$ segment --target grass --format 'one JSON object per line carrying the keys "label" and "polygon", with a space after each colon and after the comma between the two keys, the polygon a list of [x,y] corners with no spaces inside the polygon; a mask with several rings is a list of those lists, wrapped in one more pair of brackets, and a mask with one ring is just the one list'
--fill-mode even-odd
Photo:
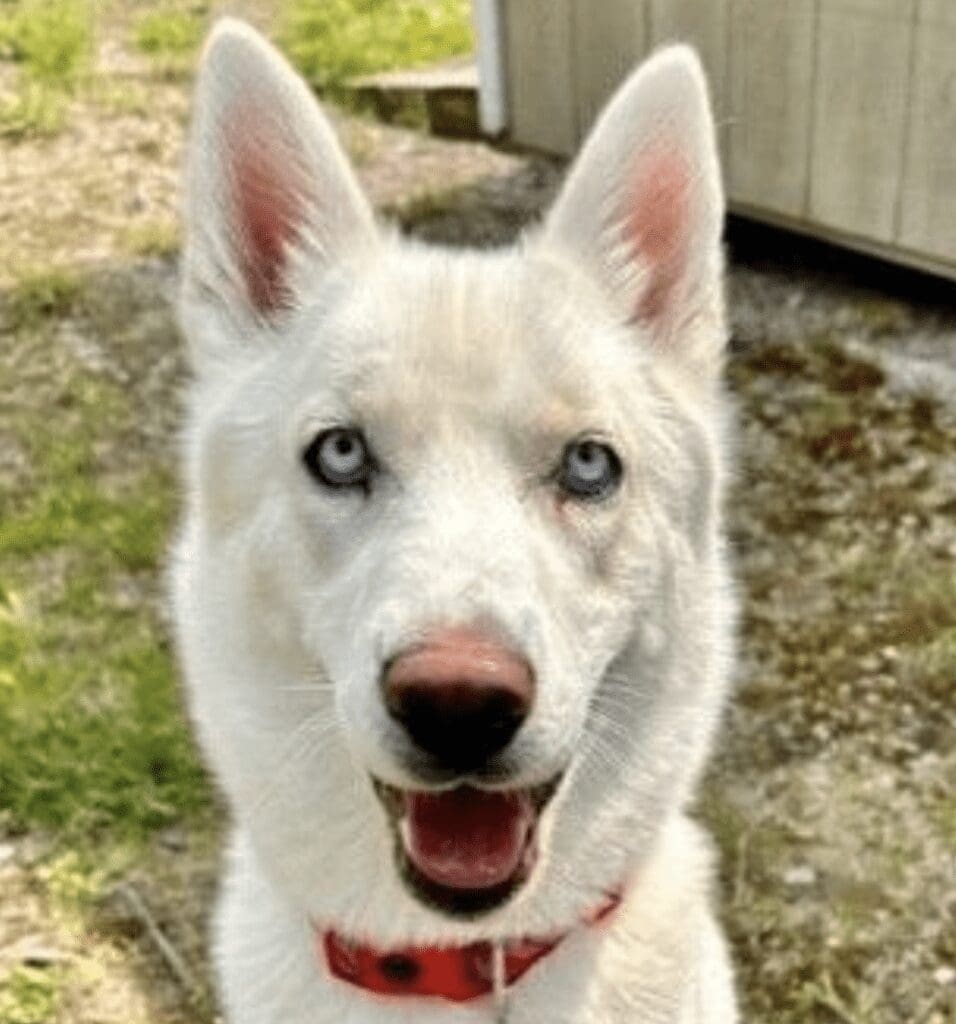
{"label": "grass", "polygon": [[[956,670],[956,586],[946,545],[932,539],[943,528],[953,494],[942,461],[952,449],[955,428],[946,410],[925,399],[894,395],[879,364],[835,335],[821,333],[790,343],[768,341],[735,354],[729,373],[743,400],[742,486],[735,495],[736,518],[752,554],[739,560],[744,591],[743,647],[752,661],[737,695],[737,723],[749,721],[725,746],[702,808],[722,847],[721,873],[730,910],[727,917],[748,1020],[790,1024],[838,1021],[880,1024],[893,1020],[947,1020],[947,998],[911,981],[952,959],[952,945],[934,951],[938,933],[948,935],[939,896],[952,888],[944,850],[952,848],[954,812],[952,691]],[[787,801],[749,791],[755,780],[787,790]],[[801,886],[786,881],[789,867],[811,867],[813,881]]]}
{"label": "grass", "polygon": [[192,54],[198,46],[202,38],[205,27],[204,19],[194,11],[164,9],[144,15],[138,22],[135,32],[135,43],[142,52],[152,55],[182,56]]}
{"label": "grass", "polygon": [[[53,829],[64,842],[110,839],[137,842],[154,830],[202,811],[206,802],[205,783],[182,724],[170,651],[150,615],[122,601],[122,584],[136,583],[142,574],[155,575],[171,519],[171,486],[161,474],[145,473],[123,496],[112,496],[86,477],[91,468],[85,452],[71,452],[69,442],[52,446],[43,470],[56,472],[57,481],[45,480],[23,509],[6,519],[0,545],[0,566],[4,571],[4,591],[0,614],[0,685],[4,697],[0,708],[0,785],[4,807],[15,829]],[[31,571],[52,558],[59,568],[43,596],[30,593]]]}
{"label": "grass", "polygon": [[0,134],[16,137],[31,134],[52,134],[62,129],[72,92],[83,73],[88,70],[93,44],[92,8],[83,0],[17,0],[11,4],[6,4],[0,16],[0,56],[16,63],[20,70],[17,94],[0,107]]}
{"label": "grass", "polygon": [[57,972],[31,967],[17,967],[0,984],[0,1020],[5,1024],[48,1024],[56,1018],[61,1000],[61,989]]}
{"label": "grass", "polygon": [[[114,973],[135,958],[136,934],[115,895],[118,884],[132,885],[151,903],[155,885],[167,910],[170,894],[196,899],[192,873],[173,869],[213,843],[218,820],[211,791],[186,724],[171,646],[161,613],[163,564],[177,505],[170,460],[154,443],[156,410],[172,401],[168,388],[155,403],[140,388],[160,353],[167,357],[177,342],[171,325],[158,316],[153,288],[137,290],[126,276],[85,276],[54,267],[33,267],[2,297],[0,341],[0,449],[21,453],[17,465],[0,464],[0,841],[19,851],[29,848],[27,880],[0,902],[0,932],[6,927],[5,908],[25,902],[13,929],[28,929],[36,947],[54,951],[50,964],[27,961],[0,965],[0,1023],[41,1024],[77,1020],[75,1003],[85,1006],[101,986],[132,1001],[139,997],[132,981]],[[158,993],[156,1013],[131,1012],[122,1019],[211,1022],[212,1015],[191,1005],[187,1017],[163,1016]],[[97,358],[65,341],[80,336],[102,344]],[[189,846],[189,857],[171,856],[164,844],[170,834]],[[152,1006],[152,982],[143,982]]]}
{"label": "grass", "polygon": [[33,82],[25,82],[20,85],[18,92],[0,106],[0,135],[9,138],[20,138],[28,136],[49,136],[57,134],[65,126],[70,97],[63,91]]}
{"label": "grass", "polygon": [[57,86],[68,85],[74,82],[87,65],[91,54],[92,40],[92,18],[90,8],[80,0],[21,0],[13,5],[13,11],[0,19],[0,43],[8,58],[20,63],[25,73],[34,80]]}
{"label": "grass", "polygon": [[321,91],[341,96],[344,84],[352,77],[383,70],[422,65],[472,51],[474,43],[468,0],[290,0],[280,38],[283,47],[305,76]]}
{"label": "grass", "polygon": [[154,219],[131,225],[124,234],[123,241],[124,246],[132,255],[140,257],[163,257],[171,255],[179,250],[181,240],[179,227],[176,221]]}
{"label": "grass", "polygon": [[152,107],[152,98],[147,84],[127,79],[123,80],[105,75],[92,77],[85,95],[104,114],[118,117],[133,115],[145,118],[151,115]]}
{"label": "grass", "polygon": [[172,76],[183,74],[191,69],[193,58],[207,29],[207,18],[194,9],[184,9],[164,5],[159,9],[145,14],[137,21],[134,32],[134,42],[137,48],[151,58],[157,70],[163,75]]}
{"label": "grass", "polygon": [[[14,492],[0,487],[0,805],[7,826],[19,831],[41,828],[57,835],[57,849],[96,850],[99,865],[112,849],[142,847],[158,829],[177,822],[202,820],[209,809],[209,789],[183,722],[170,647],[156,615],[158,578],[175,510],[174,485],[168,468],[149,458],[117,479],[104,452],[135,444],[135,409],[122,386],[57,354],[64,379],[52,402],[8,416],[7,427],[28,455],[31,473],[28,485]],[[21,346],[34,351],[55,343],[52,324],[67,314],[82,321],[86,304],[85,283],[53,270],[33,275],[19,284],[10,300]]]}
{"label": "grass", "polygon": [[[13,668],[4,671],[5,708],[0,712],[0,727],[10,738],[0,750],[0,786],[13,827],[54,830],[62,842],[137,843],[153,831],[201,811],[205,800],[200,773],[181,725],[169,652],[127,617],[108,613],[95,625],[88,618],[105,602],[92,600],[102,580],[89,575],[57,604],[55,626],[26,622],[5,622],[0,629],[0,650]],[[105,652],[97,658],[90,655],[97,646]]]}
{"label": "grass", "polygon": [[22,271],[16,284],[7,297],[6,302],[11,329],[16,330],[36,325],[45,319],[69,314],[81,291],[80,280],[73,274],[64,268],[52,268],[44,269],[30,268]]}

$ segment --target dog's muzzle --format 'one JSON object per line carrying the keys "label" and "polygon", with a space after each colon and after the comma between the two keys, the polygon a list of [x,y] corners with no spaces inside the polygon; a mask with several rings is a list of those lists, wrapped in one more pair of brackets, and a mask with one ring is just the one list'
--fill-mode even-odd
{"label": "dog's muzzle", "polygon": [[461,915],[479,913],[503,904],[527,879],[537,857],[536,831],[539,815],[556,788],[557,778],[534,788],[487,788],[473,781],[487,778],[492,761],[508,748],[531,712],[535,694],[535,675],[527,659],[486,634],[464,626],[428,633],[422,642],[399,654],[387,664],[382,676],[383,699],[391,717],[401,726],[426,775],[443,780],[444,787],[403,790],[374,779],[376,791],[387,811],[395,835],[397,865],[410,890],[420,900],[446,912]]}

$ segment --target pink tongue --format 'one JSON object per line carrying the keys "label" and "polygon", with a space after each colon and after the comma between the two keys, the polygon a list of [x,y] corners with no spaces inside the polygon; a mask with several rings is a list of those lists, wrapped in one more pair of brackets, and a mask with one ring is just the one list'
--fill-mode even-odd
{"label": "pink tongue", "polygon": [[508,881],[519,869],[534,822],[534,809],[527,794],[484,792],[466,786],[451,791],[433,794],[405,793],[406,827],[403,831],[407,853],[418,870],[434,883],[460,889],[478,889],[492,887]]}

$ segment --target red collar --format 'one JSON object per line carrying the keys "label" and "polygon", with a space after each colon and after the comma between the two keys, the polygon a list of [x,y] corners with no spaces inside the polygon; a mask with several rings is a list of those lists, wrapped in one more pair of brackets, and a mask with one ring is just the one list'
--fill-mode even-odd
{"label": "red collar", "polygon": [[[456,1002],[463,1002],[489,995],[493,990],[493,944],[485,941],[458,947],[405,948],[385,950],[347,940],[332,929],[316,934],[320,956],[333,976],[354,986],[383,995],[398,996],[433,996]],[[537,962],[556,948],[570,933],[566,932],[548,939],[524,939],[506,943],[504,949],[504,979],[507,986],[514,984]],[[584,923],[593,926],[604,920],[621,902],[620,892],[608,896],[597,908],[584,918]]]}

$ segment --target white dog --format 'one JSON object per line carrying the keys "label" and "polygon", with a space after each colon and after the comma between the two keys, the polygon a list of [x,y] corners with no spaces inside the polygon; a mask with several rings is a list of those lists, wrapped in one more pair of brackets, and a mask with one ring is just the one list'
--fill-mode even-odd
{"label": "white dog", "polygon": [[658,52],[628,80],[602,116],[548,217],[513,249],[456,253],[408,242],[378,224],[309,90],[262,38],[237,22],[221,23],[202,59],[190,156],[182,318],[195,366],[185,453],[188,506],[173,565],[175,615],[192,712],[204,749],[234,812],[234,833],[214,932],[221,995],[228,1024],[651,1024],[726,1024],[736,1019],[730,966],[710,905],[710,844],[685,815],[727,692],[734,613],[720,524],[724,411],[720,380],[725,339],[720,238],[723,204],[707,90],[696,55],[681,46]]}

